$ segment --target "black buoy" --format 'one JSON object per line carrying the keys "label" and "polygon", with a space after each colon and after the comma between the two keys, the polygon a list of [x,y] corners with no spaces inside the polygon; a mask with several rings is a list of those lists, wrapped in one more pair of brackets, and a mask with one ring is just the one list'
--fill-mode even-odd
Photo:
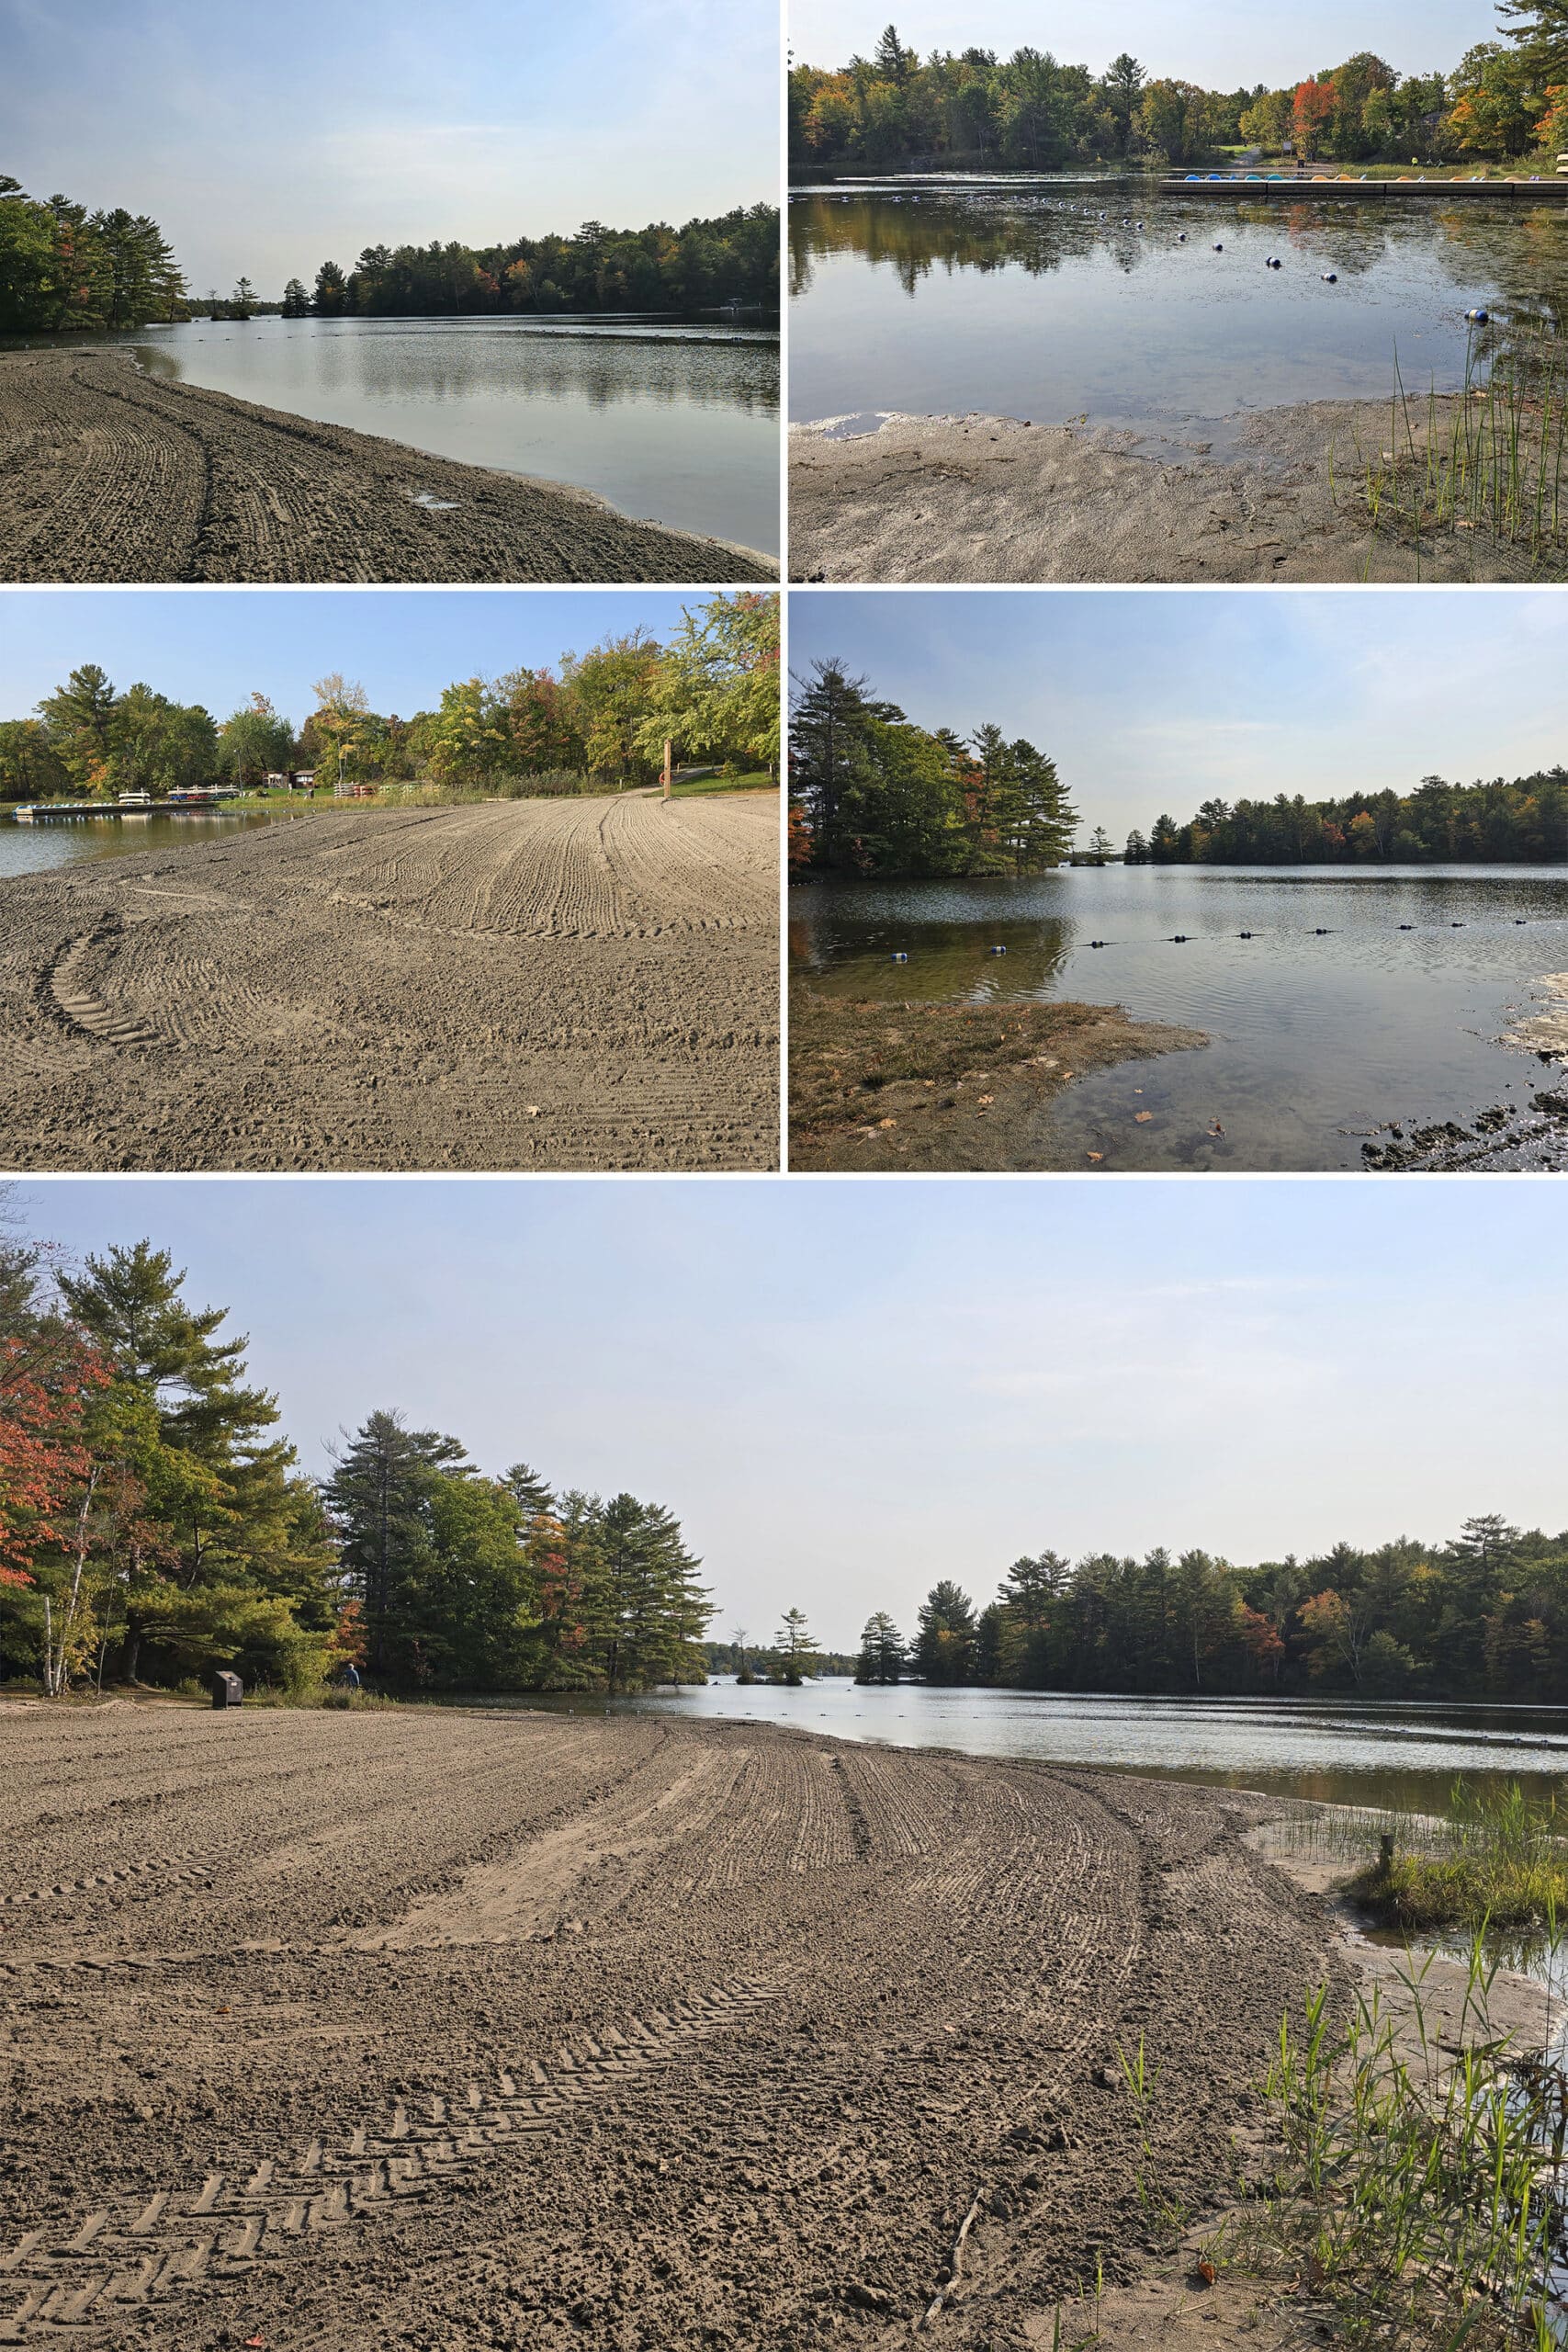
{"label": "black buoy", "polygon": [[1189,935],[1178,934],[1173,936],[1169,944],[1191,944]]}
{"label": "black buoy", "polygon": [[1100,940],[1093,940],[1089,944],[1091,949],[1102,949],[1108,946],[1110,943]]}
{"label": "black buoy", "polygon": [[1414,932],[1416,927],[1409,923],[1402,923],[1398,928],[1403,932]]}
{"label": "black buoy", "polygon": [[1331,935],[1328,930],[1324,927],[1316,927],[1314,931],[1314,935],[1319,936],[1323,936]]}
{"label": "black buoy", "polygon": [[1454,922],[1450,923],[1450,927],[1454,929],[1467,927],[1462,922]]}
{"label": "black buoy", "polygon": [[1241,940],[1251,940],[1256,935],[1249,931],[1243,931],[1238,935]]}
{"label": "black buoy", "polygon": [[1177,243],[1184,243],[1188,242],[1188,236],[1186,232],[1179,232],[1177,239]]}
{"label": "black buoy", "polygon": [[1222,253],[1225,250],[1223,243],[1216,243],[1213,248],[1215,253]]}

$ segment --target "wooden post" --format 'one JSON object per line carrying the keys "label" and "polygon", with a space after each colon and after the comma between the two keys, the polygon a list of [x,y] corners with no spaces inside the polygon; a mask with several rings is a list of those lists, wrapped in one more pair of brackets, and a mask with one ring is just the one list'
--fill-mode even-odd
{"label": "wooden post", "polygon": [[664,744],[664,754],[662,776],[662,798],[667,801],[671,796],[672,775],[672,742],[667,739]]}
{"label": "wooden post", "polygon": [[1380,1838],[1380,1870],[1385,1877],[1391,1873],[1394,1863],[1395,1845],[1394,1836],[1391,1833],[1383,1833]]}

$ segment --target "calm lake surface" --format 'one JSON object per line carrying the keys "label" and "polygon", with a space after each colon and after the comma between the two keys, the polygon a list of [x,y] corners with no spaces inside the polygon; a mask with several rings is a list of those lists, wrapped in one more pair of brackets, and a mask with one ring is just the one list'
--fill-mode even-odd
{"label": "calm lake surface", "polygon": [[[1011,177],[1003,181],[885,180],[797,193],[790,202],[791,288],[790,415],[796,421],[840,418],[868,428],[879,413],[1005,414],[1052,424],[1077,418],[1158,436],[1163,428],[1300,401],[1390,396],[1395,348],[1407,389],[1461,388],[1472,335],[1483,357],[1504,338],[1568,318],[1568,209],[1453,204],[1234,203],[1156,196],[1147,181],[1073,184]],[[1495,324],[1476,334],[1464,319],[1477,306],[1492,311]]]}
{"label": "calm lake surface", "polygon": [[17,822],[0,817],[0,879],[139,852],[158,852],[227,832],[280,822],[310,820],[286,811],[195,812],[180,817],[138,815],[126,818],[75,819],[57,823]]}
{"label": "calm lake surface", "polygon": [[[1260,1700],[1192,1701],[933,1689],[914,1685],[873,1690],[828,1677],[798,1690],[739,1685],[728,1675],[701,1685],[609,1702],[616,1711],[721,1717],[786,1724],[848,1739],[949,1748],[974,1755],[1101,1767],[1344,1804],[1441,1812],[1456,1776],[1483,1786],[1517,1781],[1538,1794],[1562,1786],[1568,1770],[1568,1708],[1435,1707]],[[529,1702],[603,1713],[604,1700]]]}
{"label": "calm lake surface", "polygon": [[509,318],[201,321],[144,328],[126,341],[141,365],[164,377],[403,443],[454,460],[546,478],[598,492],[623,514],[775,552],[779,542],[779,356],[777,336],[759,326],[616,318]]}
{"label": "calm lake surface", "polygon": [[[1083,1078],[1040,1116],[1041,1162],[1101,1149],[1112,1169],[1342,1170],[1360,1167],[1362,1140],[1381,1123],[1462,1121],[1495,1104],[1525,1105],[1544,1080],[1540,1063],[1496,1042],[1517,1016],[1540,1008],[1544,978],[1568,970],[1568,867],[1269,868],[1115,867],[1063,870],[1020,881],[805,884],[789,892],[791,973],[829,993],[895,1001],[1073,1000],[1124,1005],[1134,1016],[1199,1028],[1211,1044]],[[895,975],[888,960],[897,949],[910,958]]]}

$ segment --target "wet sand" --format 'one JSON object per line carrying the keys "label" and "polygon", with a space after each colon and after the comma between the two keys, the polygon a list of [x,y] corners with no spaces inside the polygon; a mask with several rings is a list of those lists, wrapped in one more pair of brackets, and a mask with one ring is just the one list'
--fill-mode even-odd
{"label": "wet sand", "polygon": [[202,2352],[258,2338],[273,2352],[499,2346],[626,2352],[901,2343],[940,2294],[943,2345],[1048,2343],[1055,2302],[1102,2269],[1111,2288],[1137,2279],[1155,2257],[1135,2122],[1116,2055],[1144,2043],[1162,2070],[1148,2159],[1165,2191],[1200,2214],[1224,2201],[1282,2007],[1338,1963],[1326,1911],[1248,1842],[1269,1803],[1212,1789],[815,1738],[751,1724],[450,1711],[230,1714],[125,1703],[62,1711],[0,1702],[0,2082],[11,2153],[0,2180],[0,2342]]}
{"label": "wet sand", "polygon": [[590,493],[560,484],[454,462],[395,443],[143,374],[125,354],[52,351],[0,354],[0,580],[58,582],[726,582],[772,580],[777,567],[761,553],[627,519]]}
{"label": "wet sand", "polygon": [[[1174,433],[1158,456],[1147,455],[1134,435],[994,417],[892,417],[875,432],[833,440],[819,424],[794,426],[790,437],[790,569],[793,579],[840,582],[1349,582],[1509,581],[1534,578],[1527,557],[1472,534],[1449,533],[1416,547],[1371,534],[1355,509],[1356,451],[1378,461],[1391,434],[1388,402],[1307,403],[1227,420],[1224,455],[1196,434]],[[1423,461],[1427,428],[1425,403],[1412,426],[1417,464]],[[1446,438],[1452,401],[1437,402],[1438,438]]]}
{"label": "wet sand", "polygon": [[770,1169],[778,1161],[778,797],[744,793],[661,802],[651,797],[508,801],[438,810],[322,812],[193,845],[85,863],[0,883],[0,1165],[33,1170]]}
{"label": "wet sand", "polygon": [[1078,1075],[1205,1044],[1203,1032],[1132,1018],[1119,1006],[1013,1001],[993,1005],[857,1001],[796,986],[791,996],[789,1159],[794,1170],[842,1172],[897,1170],[970,1171],[1034,1170],[1044,1164],[1040,1136],[1040,1114]]}

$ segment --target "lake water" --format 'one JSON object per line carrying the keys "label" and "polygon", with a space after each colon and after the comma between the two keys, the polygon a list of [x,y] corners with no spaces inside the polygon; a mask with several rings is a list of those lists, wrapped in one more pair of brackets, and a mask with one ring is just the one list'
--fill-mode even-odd
{"label": "lake water", "polygon": [[[196,812],[178,817],[137,815],[127,818],[73,819],[62,822],[16,822],[0,815],[0,879],[139,852],[160,852],[226,832],[291,820],[288,810]],[[297,813],[294,821],[310,821]]]}
{"label": "lake water", "polygon": [[454,460],[546,478],[598,492],[623,514],[775,552],[779,543],[779,356],[777,336],[759,326],[616,318],[494,318],[204,321],[141,329],[126,343],[149,371],[277,409],[392,439]]}
{"label": "lake water", "polygon": [[1381,1123],[1461,1122],[1494,1104],[1526,1105],[1547,1076],[1535,1057],[1502,1046],[1501,1034],[1543,1001],[1542,980],[1568,969],[1568,867],[1261,868],[1114,866],[1063,870],[1020,881],[807,883],[789,891],[791,973],[826,992],[880,1001],[972,1001],[1058,998],[1124,1005],[1134,1016],[1200,1028],[1211,1044],[1084,1077],[1042,1113],[1029,1164],[1076,1164],[1092,1148],[1114,1170],[1325,1170],[1359,1168],[1362,1140]]}
{"label": "lake water", "polygon": [[886,180],[795,194],[790,205],[791,287],[790,413],[794,420],[985,412],[1054,424],[1076,418],[1145,432],[1302,401],[1389,396],[1396,346],[1406,387],[1454,390],[1464,382],[1471,309],[1486,307],[1496,322],[1477,337],[1481,356],[1542,320],[1559,327],[1568,317],[1568,209],[1485,204],[1262,204],[1157,196],[1147,181],[1073,185],[1017,177],[1001,181]]}
{"label": "lake water", "polygon": [[1314,1802],[1440,1813],[1456,1776],[1483,1787],[1517,1781],[1536,1795],[1562,1788],[1568,1776],[1568,1708],[1448,1707],[1272,1700],[1176,1700],[898,1686],[863,1689],[847,1679],[826,1678],[796,1690],[739,1684],[723,1675],[701,1685],[608,1701],[529,1698],[529,1705],[718,1717],[782,1724],[848,1739],[953,1749],[971,1755],[1107,1768],[1210,1784],[1247,1788]]}

